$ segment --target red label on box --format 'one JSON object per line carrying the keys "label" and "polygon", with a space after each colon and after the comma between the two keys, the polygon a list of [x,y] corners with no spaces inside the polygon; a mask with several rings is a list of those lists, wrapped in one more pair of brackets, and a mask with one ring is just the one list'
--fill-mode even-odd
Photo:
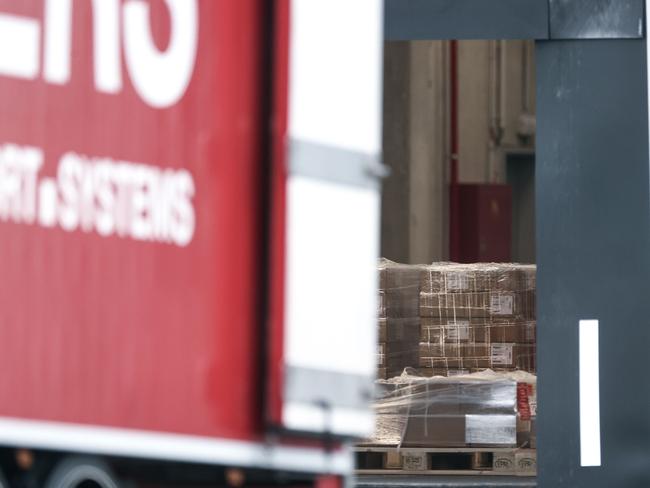
{"label": "red label on box", "polygon": [[517,408],[519,413],[520,419],[526,421],[531,419],[531,412],[529,400],[529,395],[531,391],[531,385],[527,383],[517,383]]}

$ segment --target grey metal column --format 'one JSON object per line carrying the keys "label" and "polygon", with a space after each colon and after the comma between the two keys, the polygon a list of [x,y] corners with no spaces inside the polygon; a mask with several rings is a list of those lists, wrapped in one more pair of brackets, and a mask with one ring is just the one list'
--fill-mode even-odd
{"label": "grey metal column", "polygon": [[[648,93],[645,40],[602,40],[554,40],[537,42],[538,111],[537,156],[538,341],[539,396],[538,429],[539,486],[543,488],[650,487],[650,285],[650,184],[648,142]],[[578,324],[583,319],[599,319],[601,467],[580,467]]]}

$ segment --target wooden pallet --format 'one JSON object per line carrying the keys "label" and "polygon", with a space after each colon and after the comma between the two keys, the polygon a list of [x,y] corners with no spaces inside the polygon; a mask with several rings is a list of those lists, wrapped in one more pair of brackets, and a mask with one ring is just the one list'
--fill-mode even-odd
{"label": "wooden pallet", "polygon": [[501,475],[536,476],[536,449],[496,448],[476,448],[472,447],[454,448],[399,448],[395,446],[359,446],[355,448],[357,464],[357,474],[427,474],[450,475]]}

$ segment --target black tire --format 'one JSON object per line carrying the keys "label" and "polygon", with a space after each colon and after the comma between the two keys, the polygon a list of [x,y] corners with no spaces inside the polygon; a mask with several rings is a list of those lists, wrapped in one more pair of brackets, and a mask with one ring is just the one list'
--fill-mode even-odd
{"label": "black tire", "polygon": [[44,488],[78,488],[84,483],[88,484],[93,483],[99,488],[124,488],[123,484],[113,473],[109,465],[101,459],[91,457],[77,456],[65,458],[57,464],[49,476]]}

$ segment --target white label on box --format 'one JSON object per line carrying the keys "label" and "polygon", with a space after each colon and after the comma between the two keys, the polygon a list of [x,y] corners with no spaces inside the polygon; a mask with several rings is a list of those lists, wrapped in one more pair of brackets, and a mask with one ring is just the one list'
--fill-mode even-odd
{"label": "white label on box", "polygon": [[469,340],[469,321],[457,321],[454,323],[448,323],[446,329],[446,335],[447,341],[454,342],[465,341]]}
{"label": "white label on box", "polygon": [[459,272],[451,272],[446,274],[446,287],[447,291],[451,291],[466,290],[469,288],[469,280],[467,274]]}
{"label": "white label on box", "polygon": [[508,366],[512,365],[513,361],[513,344],[491,344],[491,364],[494,366]]}
{"label": "white label on box", "polygon": [[514,298],[512,294],[493,294],[490,298],[490,310],[492,314],[497,315],[513,315]]}
{"label": "white label on box", "polygon": [[466,415],[465,442],[469,444],[516,445],[516,415]]}

